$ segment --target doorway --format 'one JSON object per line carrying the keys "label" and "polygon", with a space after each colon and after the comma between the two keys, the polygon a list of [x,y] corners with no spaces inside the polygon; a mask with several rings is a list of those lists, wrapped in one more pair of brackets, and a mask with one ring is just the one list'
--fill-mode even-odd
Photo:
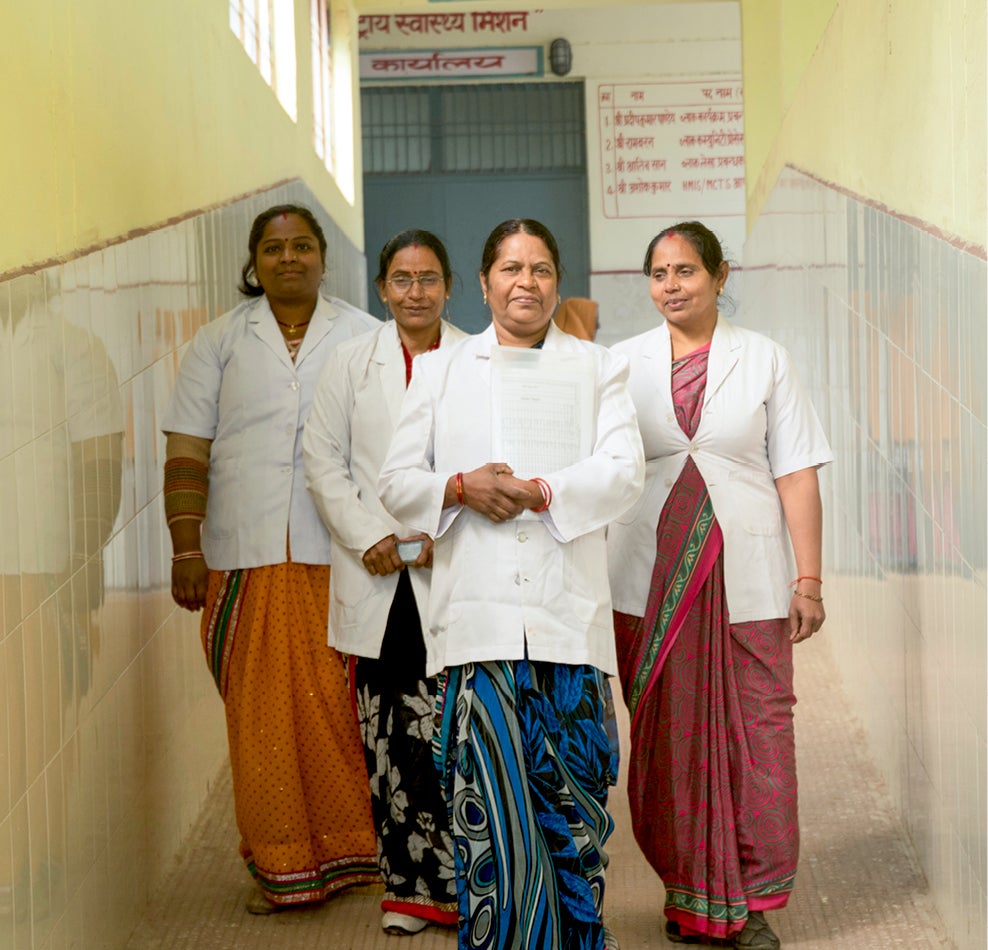
{"label": "doorway", "polygon": [[451,321],[469,333],[480,332],[490,323],[477,279],[484,240],[496,224],[510,217],[537,218],[551,230],[558,242],[564,271],[559,290],[563,296],[589,296],[589,251],[583,83],[515,83],[430,87],[373,87],[362,90],[365,246],[368,264],[370,312],[382,318],[386,315],[374,285],[380,247],[396,232],[413,226],[430,230],[441,238],[449,251],[454,277],[450,306]]}

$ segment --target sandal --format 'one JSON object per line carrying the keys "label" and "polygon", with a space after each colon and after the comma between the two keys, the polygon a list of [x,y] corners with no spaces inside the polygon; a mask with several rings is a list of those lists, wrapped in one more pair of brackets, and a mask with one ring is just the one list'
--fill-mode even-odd
{"label": "sandal", "polygon": [[781,942],[766,920],[764,914],[758,910],[749,913],[747,920],[743,929],[735,938],[733,945],[736,950],[780,950]]}
{"label": "sandal", "polygon": [[602,923],[605,950],[620,950],[620,945],[614,933],[607,925]]}
{"label": "sandal", "polygon": [[287,905],[283,905],[277,904],[269,900],[263,891],[259,886],[255,886],[251,891],[248,896],[245,903],[247,912],[253,915],[267,915],[277,913],[285,909]]}

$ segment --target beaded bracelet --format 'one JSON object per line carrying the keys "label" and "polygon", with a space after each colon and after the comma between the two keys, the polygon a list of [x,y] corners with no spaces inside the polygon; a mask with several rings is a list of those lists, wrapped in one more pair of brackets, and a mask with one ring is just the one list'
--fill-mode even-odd
{"label": "beaded bracelet", "polygon": [[464,504],[463,481],[463,472],[458,472],[455,477],[455,486],[457,503],[462,506]]}
{"label": "beaded bracelet", "polygon": [[200,551],[190,551],[176,554],[173,555],[171,559],[173,564],[180,561],[201,558],[203,558],[203,553]]}

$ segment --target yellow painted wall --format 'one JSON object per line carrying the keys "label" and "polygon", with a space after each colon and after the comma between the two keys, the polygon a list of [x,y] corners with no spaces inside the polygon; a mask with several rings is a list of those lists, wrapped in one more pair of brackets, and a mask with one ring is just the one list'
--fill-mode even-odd
{"label": "yellow painted wall", "polygon": [[[741,0],[745,83],[749,230],[757,218],[784,164],[790,164],[981,247],[986,243],[986,5],[984,0]],[[799,62],[812,43],[814,47],[804,66]]]}
{"label": "yellow painted wall", "polygon": [[[0,93],[4,130],[0,161],[5,226],[0,232],[0,274],[89,247],[287,179],[302,178],[357,247],[363,243],[359,155],[352,157],[355,200],[346,199],[312,148],[312,95],[308,0],[295,0],[298,102],[298,123],[289,118],[228,26],[228,2],[124,0],[92,0],[84,5],[66,0],[39,0],[29,4],[7,4],[0,33],[0,56],[6,80]],[[356,18],[351,0],[333,0],[336,66],[356,72]],[[348,157],[358,136],[351,129],[342,142]]]}

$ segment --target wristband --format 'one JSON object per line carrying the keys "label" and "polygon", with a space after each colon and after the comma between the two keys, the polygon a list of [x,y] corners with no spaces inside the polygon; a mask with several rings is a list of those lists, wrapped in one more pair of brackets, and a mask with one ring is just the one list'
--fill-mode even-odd
{"label": "wristband", "polygon": [[171,558],[173,564],[180,561],[203,558],[203,553],[200,551],[191,551],[175,554]]}
{"label": "wristband", "polygon": [[808,580],[816,582],[822,585],[823,582],[822,579],[816,577],[805,575],[803,575],[796,578],[789,586],[794,588],[801,580]]}
{"label": "wristband", "polygon": [[464,505],[463,480],[463,472],[458,472],[455,477],[455,482],[456,500],[459,505]]}
{"label": "wristband", "polygon": [[164,478],[163,495],[167,526],[177,521],[185,519],[204,520],[206,514],[208,491],[208,466],[196,459],[181,457],[167,459],[164,465]]}

